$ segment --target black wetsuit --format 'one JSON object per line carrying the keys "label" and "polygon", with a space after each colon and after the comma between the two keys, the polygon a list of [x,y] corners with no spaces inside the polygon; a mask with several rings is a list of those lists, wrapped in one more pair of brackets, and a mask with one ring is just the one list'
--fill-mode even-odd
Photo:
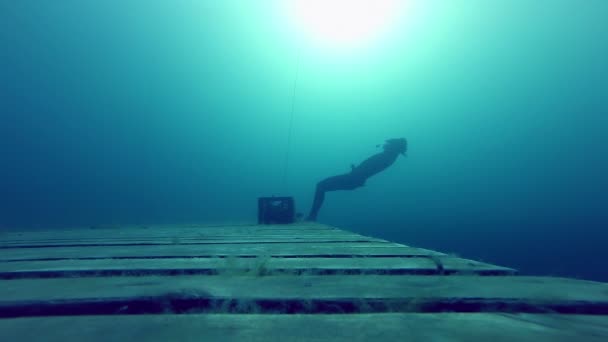
{"label": "black wetsuit", "polygon": [[402,151],[390,149],[380,153],[376,154],[363,161],[358,167],[353,167],[350,173],[329,177],[317,183],[314,201],[308,219],[312,221],[316,220],[319,211],[323,203],[326,191],[347,190],[352,190],[365,185],[366,180],[370,177],[384,170],[393,164]]}

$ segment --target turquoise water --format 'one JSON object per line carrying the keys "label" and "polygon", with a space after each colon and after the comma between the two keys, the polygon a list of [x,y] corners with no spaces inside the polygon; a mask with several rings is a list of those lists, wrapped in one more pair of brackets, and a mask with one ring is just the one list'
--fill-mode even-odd
{"label": "turquoise water", "polygon": [[355,191],[328,193],[318,221],[358,232],[516,268],[526,273],[570,276],[608,281],[602,260],[607,260],[608,126],[608,0],[504,1],[409,1],[378,36],[356,46],[323,43],[300,27],[281,1],[162,1],[0,0],[0,228],[9,229],[128,224],[254,222],[257,196],[294,195],[299,212],[309,211],[316,181],[344,172],[376,152],[385,138],[406,137],[409,142],[408,155]]}

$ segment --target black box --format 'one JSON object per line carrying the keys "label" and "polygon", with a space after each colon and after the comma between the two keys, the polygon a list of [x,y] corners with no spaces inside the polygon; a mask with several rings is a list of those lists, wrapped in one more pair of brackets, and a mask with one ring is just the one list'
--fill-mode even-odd
{"label": "black box", "polygon": [[293,197],[260,197],[258,200],[258,224],[287,224],[295,222],[295,203]]}

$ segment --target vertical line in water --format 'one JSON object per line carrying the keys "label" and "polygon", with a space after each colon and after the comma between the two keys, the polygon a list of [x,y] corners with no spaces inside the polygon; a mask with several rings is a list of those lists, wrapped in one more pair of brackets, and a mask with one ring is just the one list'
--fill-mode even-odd
{"label": "vertical line in water", "polygon": [[300,63],[301,51],[299,48],[297,56],[295,75],[292,92],[290,117],[289,122],[287,140],[286,152],[284,160],[283,174],[282,187],[282,191],[286,194],[288,193],[287,180],[287,176],[289,161],[289,157],[291,146],[292,134],[295,109],[295,104],[296,92],[299,75]]}

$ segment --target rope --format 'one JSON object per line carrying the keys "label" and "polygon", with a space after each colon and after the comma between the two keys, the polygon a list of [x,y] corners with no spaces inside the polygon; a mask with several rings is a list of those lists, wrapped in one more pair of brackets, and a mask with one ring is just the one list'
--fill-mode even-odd
{"label": "rope", "polygon": [[291,146],[292,134],[295,109],[295,101],[297,85],[299,76],[300,64],[301,50],[298,50],[296,67],[291,100],[291,107],[288,132],[286,152],[284,160],[283,175],[282,188],[287,194],[287,174],[289,162],[289,158]]}

